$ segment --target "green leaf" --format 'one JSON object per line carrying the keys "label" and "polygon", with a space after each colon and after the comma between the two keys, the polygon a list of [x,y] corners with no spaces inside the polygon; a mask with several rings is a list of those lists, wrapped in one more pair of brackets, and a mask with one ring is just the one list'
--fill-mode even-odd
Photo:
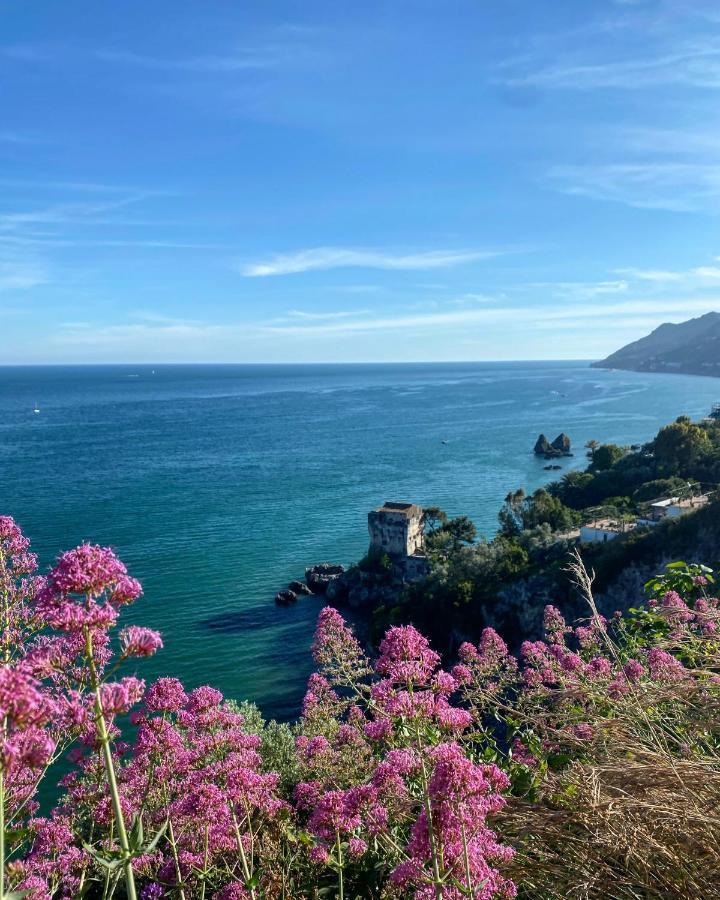
{"label": "green leaf", "polygon": [[83,847],[90,856],[99,864],[109,871],[113,871],[123,864],[124,860],[123,854],[116,851],[109,851],[104,854],[96,850],[89,844],[83,842]]}
{"label": "green leaf", "polygon": [[169,825],[169,819],[164,822],[164,823],[148,844],[143,851],[145,853],[151,853],[156,847],[162,837],[165,833]]}
{"label": "green leaf", "polygon": [[142,820],[142,816],[140,814],[134,818],[128,838],[129,844],[131,851],[136,852],[141,850],[144,839],[144,832]]}

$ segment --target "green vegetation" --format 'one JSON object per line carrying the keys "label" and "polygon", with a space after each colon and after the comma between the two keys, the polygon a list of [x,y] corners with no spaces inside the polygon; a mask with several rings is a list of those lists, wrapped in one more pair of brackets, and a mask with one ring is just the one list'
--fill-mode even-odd
{"label": "green vegetation", "polygon": [[670,556],[706,559],[716,565],[720,558],[720,504],[717,499],[717,486],[720,481],[720,420],[711,418],[698,424],[683,416],[661,429],[653,440],[641,447],[629,448],[589,441],[587,469],[572,472],[529,495],[521,488],[508,494],[499,513],[499,530],[492,539],[477,538],[474,526],[467,517],[451,519],[437,506],[426,510],[426,530],[430,572],[426,578],[409,586],[398,602],[381,602],[374,612],[372,633],[379,634],[390,624],[411,621],[432,635],[434,640],[450,651],[463,636],[472,636],[488,624],[501,630],[516,642],[539,633],[541,611],[546,602],[555,602],[571,617],[579,612],[579,600],[563,573],[571,547],[577,542],[580,526],[599,517],[629,523],[647,515],[654,500],[710,494],[711,502],[697,512],[650,527],[638,527],[608,543],[582,546],[582,558],[596,571],[599,600],[606,612],[627,607],[641,577],[660,567]]}

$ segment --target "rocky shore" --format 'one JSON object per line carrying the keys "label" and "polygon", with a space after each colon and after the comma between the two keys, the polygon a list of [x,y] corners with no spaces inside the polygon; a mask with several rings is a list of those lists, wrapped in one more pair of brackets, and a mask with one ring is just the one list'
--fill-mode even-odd
{"label": "rocky shore", "polygon": [[322,563],[307,568],[304,581],[293,581],[275,595],[275,602],[279,605],[286,606],[296,602],[302,595],[321,595],[334,605],[345,605],[356,610],[368,609],[382,603],[396,601],[406,584],[403,578],[395,574],[390,570],[379,567],[373,568],[363,568],[358,565],[347,568],[338,564]]}

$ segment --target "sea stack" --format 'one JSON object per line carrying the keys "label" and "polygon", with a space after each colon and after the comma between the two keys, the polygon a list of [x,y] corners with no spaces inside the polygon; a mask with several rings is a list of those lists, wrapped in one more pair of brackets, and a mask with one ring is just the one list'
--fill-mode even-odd
{"label": "sea stack", "polygon": [[535,444],[534,451],[535,454],[544,456],[552,451],[552,446],[545,434],[541,433],[538,438]]}
{"label": "sea stack", "polygon": [[571,442],[569,437],[563,432],[555,438],[550,447],[563,455],[569,455],[571,451]]}

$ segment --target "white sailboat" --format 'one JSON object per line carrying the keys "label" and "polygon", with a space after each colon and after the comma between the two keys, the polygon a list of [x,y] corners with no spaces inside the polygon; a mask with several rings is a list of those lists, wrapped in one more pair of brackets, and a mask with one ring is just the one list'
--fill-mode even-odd
{"label": "white sailboat", "polygon": [[36,403],[33,411],[35,414],[39,414],[40,413],[40,409],[38,404],[36,400]]}

